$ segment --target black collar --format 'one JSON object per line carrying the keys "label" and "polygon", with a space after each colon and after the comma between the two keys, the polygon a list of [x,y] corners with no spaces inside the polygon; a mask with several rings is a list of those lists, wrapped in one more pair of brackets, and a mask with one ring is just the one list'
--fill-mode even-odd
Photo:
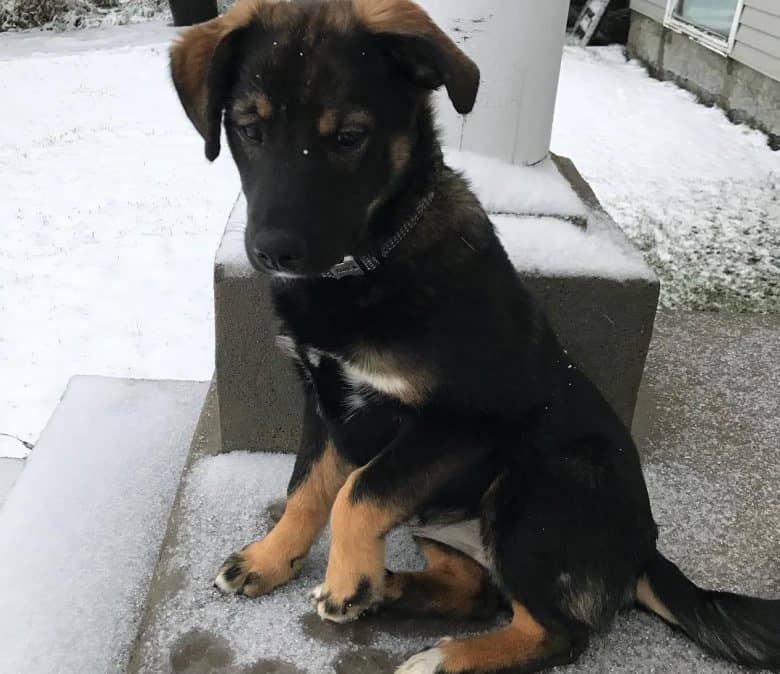
{"label": "black collar", "polygon": [[413,213],[397,231],[381,245],[376,253],[363,256],[347,256],[339,263],[335,265],[327,272],[321,275],[324,278],[337,280],[348,277],[362,276],[377,269],[393,252],[421,221],[424,214],[433,201],[438,181],[434,178],[430,191],[419,201]]}

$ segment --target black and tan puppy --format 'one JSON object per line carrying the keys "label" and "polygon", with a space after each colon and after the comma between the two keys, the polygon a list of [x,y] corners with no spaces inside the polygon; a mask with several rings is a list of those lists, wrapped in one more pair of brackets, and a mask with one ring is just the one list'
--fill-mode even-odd
{"label": "black and tan puppy", "polygon": [[[218,19],[187,31],[172,49],[172,74],[186,112],[204,138],[209,159],[219,154],[222,120],[248,202],[247,253],[256,268],[273,275],[274,303],[285,328],[281,340],[295,357],[307,397],[303,437],[284,515],[268,536],[228,558],[215,580],[221,590],[258,597],[291,579],[329,518],[333,536],[326,577],[313,594],[319,616],[337,623],[356,619],[365,611],[391,605],[407,611],[461,617],[486,614],[501,596],[514,615],[506,628],[487,636],[444,642],[401,665],[399,673],[529,672],[575,660],[594,631],[606,628],[618,610],[637,602],[683,630],[711,653],[746,665],[780,667],[780,603],[701,590],[656,551],[656,531],[635,446],[628,432],[593,385],[566,356],[544,316],[518,278],[487,217],[462,178],[443,165],[429,103],[430,92],[443,85],[459,113],[471,111],[479,85],[479,69],[410,0],[341,0],[295,3],[246,0]],[[424,524],[417,532],[429,566],[417,574],[385,571],[384,538],[388,531],[414,517]]]}

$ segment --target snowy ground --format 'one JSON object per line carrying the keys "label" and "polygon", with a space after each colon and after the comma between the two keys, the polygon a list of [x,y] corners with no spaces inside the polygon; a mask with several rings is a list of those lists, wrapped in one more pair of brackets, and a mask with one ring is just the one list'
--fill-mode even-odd
{"label": "snowy ground", "polygon": [[[211,376],[213,357],[211,274],[214,250],[238,188],[237,174],[225,154],[211,167],[203,158],[201,142],[184,117],[168,80],[165,47],[176,32],[157,22],[140,25],[60,34],[0,34],[0,94],[4,116],[0,131],[0,230],[3,240],[0,258],[0,456],[24,455],[28,450],[18,439],[34,443],[72,373],[141,377],[205,379]],[[621,226],[644,247],[665,281],[664,300],[670,306],[715,306],[778,310],[778,241],[780,154],[770,152],[762,135],[728,123],[722,113],[696,105],[688,94],[649,79],[639,67],[623,63],[618,51],[566,49],[553,149],[573,158]]]}
{"label": "snowy ground", "polygon": [[696,104],[692,95],[672,84],[652,80],[638,63],[627,63],[620,48],[583,49],[568,47],[565,52],[552,143],[553,151],[571,157],[616,221],[645,254],[647,260],[661,278],[661,302],[666,308],[683,309],[770,312],[780,311],[780,153],[771,151],[763,134],[729,122],[721,110]]}

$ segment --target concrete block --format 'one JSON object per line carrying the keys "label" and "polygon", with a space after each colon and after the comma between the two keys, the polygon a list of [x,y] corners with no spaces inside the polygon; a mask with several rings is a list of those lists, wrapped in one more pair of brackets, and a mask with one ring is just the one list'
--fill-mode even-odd
{"label": "concrete block", "polygon": [[627,46],[629,55],[643,62],[655,76],[663,58],[663,38],[664,30],[662,25],[637,12],[631,12],[631,23]]}
{"label": "concrete block", "polygon": [[693,93],[705,104],[712,105],[719,103],[726,87],[728,78],[728,59],[685,36],[671,31],[666,31],[664,37],[663,60],[660,66],[663,72],[663,79],[672,80]]}
{"label": "concrete block", "polygon": [[[243,200],[239,200],[230,218],[216,260],[215,284],[216,320],[216,376],[223,450],[296,451],[302,405],[300,389],[288,360],[274,345],[278,324],[270,305],[268,279],[253,272],[243,253],[243,233],[245,218]],[[555,272],[547,274],[526,270],[518,270],[545,308],[562,342],[600,389],[624,421],[630,426],[653,326],[659,291],[658,279],[640,260],[633,275],[627,278],[593,277]],[[624,247],[630,246],[617,226],[601,208],[595,196],[571,162],[554,156],[558,168],[593,214],[597,214],[605,236],[612,241],[619,240]]]}
{"label": "concrete block", "polygon": [[237,204],[231,215],[216,258],[214,285],[216,340],[216,366],[220,424],[224,451],[257,450],[293,452],[297,450],[302,393],[289,359],[282,356],[275,344],[279,324],[271,306],[269,278],[254,272],[243,253],[245,214],[243,206]]}
{"label": "concrete block", "polygon": [[776,150],[780,149],[780,81],[772,79],[738,62],[730,60],[728,82],[723,95],[723,106],[729,111],[729,116],[734,122],[752,124],[769,135],[770,145]]}

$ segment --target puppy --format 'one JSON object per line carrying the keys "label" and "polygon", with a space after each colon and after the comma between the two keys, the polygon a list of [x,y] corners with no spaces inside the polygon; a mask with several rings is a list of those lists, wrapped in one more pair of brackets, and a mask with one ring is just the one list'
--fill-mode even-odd
{"label": "puppy", "polygon": [[[637,453],[630,434],[596,388],[563,351],[547,319],[516,274],[485,213],[463,179],[443,163],[429,100],[431,91],[444,86],[457,112],[471,111],[479,88],[479,68],[410,0],[349,0],[286,2],[243,0],[221,17],[185,32],[170,52],[173,80],[188,116],[202,136],[209,160],[218,156],[223,123],[248,203],[246,251],[255,268],[272,276],[273,301],[284,328],[280,339],[295,360],[306,395],[302,440],[282,520],[265,538],[228,557],[215,579],[220,590],[257,598],[293,578],[317,535],[330,519],[332,536],[326,579],[312,594],[318,613],[325,621],[346,622],[383,607],[456,618],[491,615],[502,603],[512,610],[510,624],[493,634],[444,642],[400,665],[399,674],[530,672],[572,662],[584,651],[591,633],[607,628],[617,611],[636,602],[685,632],[711,654],[753,667],[780,667],[780,603],[699,589],[655,549],[657,534]],[[412,518],[428,565],[421,573],[386,572],[384,535]]]}

